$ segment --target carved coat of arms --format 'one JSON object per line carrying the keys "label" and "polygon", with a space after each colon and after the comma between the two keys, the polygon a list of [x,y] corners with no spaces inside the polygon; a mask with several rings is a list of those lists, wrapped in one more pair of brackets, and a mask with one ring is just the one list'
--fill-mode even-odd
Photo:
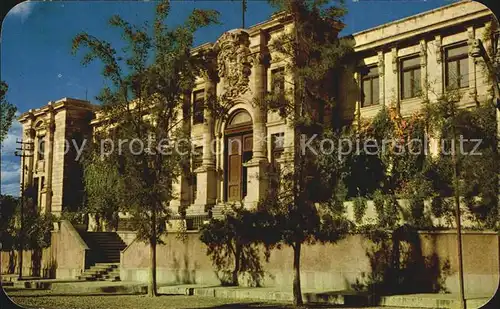
{"label": "carved coat of arms", "polygon": [[246,93],[249,89],[249,77],[251,73],[251,60],[249,44],[249,34],[243,30],[236,30],[224,33],[217,43],[218,46],[217,67],[218,76],[223,79],[223,88],[224,90],[223,97],[230,99]]}

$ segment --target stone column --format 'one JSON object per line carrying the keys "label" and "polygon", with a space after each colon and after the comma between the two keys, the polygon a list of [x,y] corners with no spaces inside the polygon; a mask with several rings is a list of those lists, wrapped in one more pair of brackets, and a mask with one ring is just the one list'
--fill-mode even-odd
{"label": "stone column", "polygon": [[436,100],[439,96],[443,94],[442,80],[444,80],[443,69],[443,58],[442,43],[442,39],[441,35],[436,35],[434,41],[435,51],[434,49],[437,64],[434,69],[435,74],[434,75],[434,79],[429,81],[429,83],[434,85],[430,86],[435,94],[430,93],[432,100]]}
{"label": "stone column", "polygon": [[195,171],[197,179],[197,195],[194,204],[187,211],[187,215],[194,215],[207,214],[208,208],[214,205],[216,201],[216,188],[217,184],[215,164],[214,122],[212,110],[214,101],[216,97],[216,86],[214,72],[210,69],[204,72],[205,86],[205,96],[203,145],[202,166]]}
{"label": "stone column", "polygon": [[400,113],[400,94],[399,77],[398,68],[399,70],[398,61],[398,52],[396,47],[392,47],[391,49],[392,61],[392,65],[393,79],[392,84],[394,88],[394,93],[397,111]]}
{"label": "stone column", "polygon": [[[33,179],[34,169],[34,154],[35,156],[34,147],[34,143],[33,145],[25,146],[27,150],[24,152],[30,156],[21,158],[21,173],[25,172],[25,178],[24,183],[25,187],[32,183]],[[30,142],[35,143],[35,130],[33,129],[34,123],[34,115],[32,114],[32,110],[30,110],[29,115],[27,121],[23,125],[23,134],[22,138],[23,142]],[[24,170],[22,169],[24,165]]]}
{"label": "stone column", "polygon": [[356,92],[355,101],[354,117],[353,122],[354,127],[357,133],[359,133],[361,128],[361,78],[360,74],[357,70],[355,73],[354,71],[354,78],[356,85],[358,91]]}
{"label": "stone column", "polygon": [[[190,205],[191,199],[191,194],[190,185],[188,181],[188,174],[191,170],[183,170],[176,180],[177,181],[172,181],[172,187],[175,198],[170,201],[169,207],[172,213],[173,217],[179,216],[181,213],[181,209],[186,207]],[[183,131],[188,135],[191,130],[191,92],[185,92],[182,96],[183,102],[181,108],[181,112],[177,120],[181,122],[181,126]]]}
{"label": "stone column", "polygon": [[424,98],[427,99],[429,91],[428,87],[427,70],[427,58],[428,60],[427,53],[427,43],[425,39],[421,39],[423,40],[420,40],[420,50],[419,55],[420,53],[421,71],[421,79],[422,91],[424,91]]}
{"label": "stone column", "polygon": [[247,171],[247,194],[244,200],[245,208],[251,209],[256,207],[257,203],[260,199],[266,196],[268,184],[267,173],[269,164],[266,153],[267,145],[267,130],[266,126],[267,118],[267,110],[262,101],[266,92],[267,78],[266,69],[267,57],[266,53],[259,51],[254,58],[254,65],[253,69],[254,77],[254,101],[257,102],[254,107],[253,132],[253,152],[252,159],[246,163]]}

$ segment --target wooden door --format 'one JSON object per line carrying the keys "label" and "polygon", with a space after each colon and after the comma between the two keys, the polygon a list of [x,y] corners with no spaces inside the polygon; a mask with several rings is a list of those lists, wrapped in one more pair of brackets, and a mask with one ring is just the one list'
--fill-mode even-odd
{"label": "wooden door", "polygon": [[238,201],[242,198],[241,194],[242,188],[241,184],[242,182],[242,136],[228,137],[228,161],[228,170],[227,191],[228,201]]}

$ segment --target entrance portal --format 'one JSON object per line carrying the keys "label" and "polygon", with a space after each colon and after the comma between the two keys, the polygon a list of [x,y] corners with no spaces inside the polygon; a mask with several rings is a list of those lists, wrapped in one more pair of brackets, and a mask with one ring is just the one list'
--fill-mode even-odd
{"label": "entrance portal", "polygon": [[240,201],[246,196],[247,190],[247,168],[243,165],[252,158],[253,141],[252,128],[252,120],[250,115],[245,111],[238,111],[230,120],[225,132],[226,139],[225,144],[226,153],[225,168],[226,189],[225,196],[225,201]]}

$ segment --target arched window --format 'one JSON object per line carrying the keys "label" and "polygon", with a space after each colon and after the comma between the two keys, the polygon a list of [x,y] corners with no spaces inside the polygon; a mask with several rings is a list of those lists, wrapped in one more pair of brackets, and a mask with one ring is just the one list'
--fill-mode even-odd
{"label": "arched window", "polygon": [[38,160],[44,160],[45,148],[45,136],[39,136],[38,139]]}

